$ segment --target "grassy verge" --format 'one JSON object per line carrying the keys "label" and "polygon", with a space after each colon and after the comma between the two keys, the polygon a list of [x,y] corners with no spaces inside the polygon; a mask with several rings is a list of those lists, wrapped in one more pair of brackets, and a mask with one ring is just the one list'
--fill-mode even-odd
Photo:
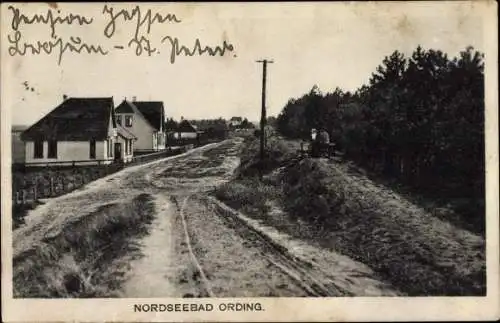
{"label": "grassy verge", "polygon": [[147,225],[152,222],[154,206],[150,196],[146,194],[142,194],[127,203],[108,204],[101,207],[96,211],[73,222],[67,222],[57,231],[44,239],[41,243],[13,258],[13,271],[14,297],[30,298],[69,297],[107,297],[117,286],[117,278],[110,274],[112,263],[123,255],[132,247],[130,239],[147,233]]}
{"label": "grassy verge", "polygon": [[[271,201],[282,198],[282,191],[278,184],[274,175],[274,171],[294,156],[294,147],[284,140],[278,140],[274,137],[270,138],[267,143],[269,149],[266,158],[262,161],[258,158],[259,142],[254,136],[246,136],[243,144],[243,148],[240,153],[240,165],[236,170],[236,178],[229,182],[218,187],[215,194],[217,198],[233,208],[258,217],[265,216],[271,209]],[[265,178],[259,179],[260,168]]]}
{"label": "grassy verge", "polygon": [[368,265],[401,290],[412,296],[433,295],[485,295],[485,269],[484,238],[459,228],[437,218],[419,207],[408,202],[394,194],[369,183],[361,183],[323,160],[310,160],[306,159],[293,166],[286,172],[284,189],[285,207],[289,213],[313,223],[322,234],[324,242],[345,254]]}
{"label": "grassy verge", "polygon": [[[295,237],[308,240],[312,243],[336,250],[371,267],[384,279],[403,292],[411,296],[440,295],[486,295],[484,238],[454,225],[438,217],[390,190],[367,179],[362,179],[346,172],[341,164],[323,159],[312,159],[294,160],[295,148],[293,144],[273,137],[268,143],[269,156],[263,168],[265,175],[262,180],[258,180],[258,144],[255,140],[248,142],[242,152],[240,168],[236,179],[220,187],[215,195],[227,204],[280,229]],[[279,203],[286,213],[272,213],[272,204]]]}
{"label": "grassy verge", "polygon": [[235,209],[240,210],[245,213],[260,216],[265,216],[270,209],[270,205],[266,203],[269,199],[280,197],[280,190],[270,184],[264,183],[255,178],[251,178],[247,179],[242,179],[224,184],[218,188],[215,195],[219,200],[223,201],[228,205]]}

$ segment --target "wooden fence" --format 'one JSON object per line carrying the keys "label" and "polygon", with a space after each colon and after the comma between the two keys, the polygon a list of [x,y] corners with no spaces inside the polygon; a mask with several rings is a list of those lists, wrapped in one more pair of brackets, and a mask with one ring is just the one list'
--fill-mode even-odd
{"label": "wooden fence", "polygon": [[123,164],[111,164],[107,165],[80,166],[70,167],[63,167],[53,166],[48,169],[31,169],[26,172],[18,172],[22,174],[13,173],[12,192],[13,205],[19,205],[30,204],[40,199],[59,196],[70,192],[90,182],[118,171],[123,168]]}
{"label": "wooden fence", "polygon": [[184,146],[170,147],[162,151],[143,155],[135,156],[130,163],[124,164],[119,162],[115,163],[109,163],[109,160],[99,160],[69,161],[34,163],[30,163],[30,167],[20,164],[13,164],[12,197],[14,206],[34,203],[39,199],[59,196],[70,192],[81,187],[90,182],[118,171],[129,166],[142,164],[153,160],[180,154],[188,150],[193,148],[193,144]]}
{"label": "wooden fence", "polygon": [[16,168],[35,167],[66,167],[87,166],[91,166],[95,165],[99,166],[104,165],[108,165],[113,163],[113,160],[103,160],[91,159],[89,160],[83,160],[61,161],[39,162],[33,162],[26,164],[15,164]]}
{"label": "wooden fence", "polygon": [[39,199],[59,196],[70,192],[81,187],[90,182],[118,171],[128,166],[137,165],[158,159],[180,154],[189,150],[198,145],[184,143],[183,146],[168,147],[167,149],[159,152],[135,156],[130,163],[124,164],[119,162],[115,163],[109,163],[109,160],[91,160],[30,163],[30,167],[20,164],[13,164],[12,192],[13,206],[29,204],[33,204]]}

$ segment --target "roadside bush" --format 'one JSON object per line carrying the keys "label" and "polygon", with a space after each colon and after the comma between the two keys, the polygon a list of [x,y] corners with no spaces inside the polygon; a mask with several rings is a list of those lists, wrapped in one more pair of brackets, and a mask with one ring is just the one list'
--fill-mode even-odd
{"label": "roadside bush", "polygon": [[284,179],[286,184],[283,188],[287,201],[285,204],[285,210],[291,214],[314,222],[325,221],[334,210],[337,204],[334,196],[328,196],[325,184],[323,182],[322,174],[317,168],[315,164],[308,160],[304,161],[292,167],[288,168]]}
{"label": "roadside bush", "polygon": [[295,151],[291,145],[290,145],[284,140],[276,136],[270,136],[266,141],[265,157],[262,162],[260,158],[260,143],[258,138],[250,138],[246,141],[243,149],[241,153],[241,157],[240,165],[236,172],[239,178],[257,176],[261,170],[263,175],[272,171],[295,156]]}
{"label": "roadside bush", "polygon": [[284,206],[292,216],[306,220],[313,225],[318,233],[327,233],[327,244],[347,255],[368,265],[401,290],[412,296],[433,295],[485,295],[485,275],[484,240],[480,237],[441,221],[431,214],[409,203],[405,203],[398,198],[385,196],[383,191],[373,186],[360,185],[333,165],[321,160],[306,159],[287,168],[283,175]]}
{"label": "roadside bush", "polygon": [[263,217],[268,211],[270,207],[266,204],[266,200],[273,197],[277,197],[279,194],[279,190],[272,186],[264,183],[255,178],[249,178],[245,179],[234,181],[221,185],[216,191],[215,195],[217,198],[233,208],[241,211],[245,213],[249,213],[256,214]]}
{"label": "roadside bush", "polygon": [[108,266],[116,259],[124,255],[128,250],[131,239],[146,233],[154,215],[154,206],[150,196],[146,194],[142,194],[127,203],[114,203],[103,205],[93,212],[74,219],[46,229],[43,240],[39,243],[13,257],[13,275],[14,297],[31,298],[39,298],[98,297],[109,296],[117,285],[116,275],[111,275],[116,279],[108,279]]}

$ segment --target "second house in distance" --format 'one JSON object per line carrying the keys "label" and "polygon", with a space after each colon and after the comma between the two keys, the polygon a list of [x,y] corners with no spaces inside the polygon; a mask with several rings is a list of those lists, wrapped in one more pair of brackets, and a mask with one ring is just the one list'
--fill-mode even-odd
{"label": "second house in distance", "polygon": [[123,100],[115,110],[117,123],[134,134],[137,138],[134,147],[134,153],[144,153],[153,152],[165,149],[164,117],[165,117],[163,102],[159,101],[136,101],[134,97],[133,101]]}

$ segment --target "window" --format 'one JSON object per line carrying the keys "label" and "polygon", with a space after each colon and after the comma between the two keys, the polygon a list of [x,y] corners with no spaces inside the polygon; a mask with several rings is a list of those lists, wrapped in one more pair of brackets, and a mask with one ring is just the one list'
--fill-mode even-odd
{"label": "window", "polygon": [[132,127],[132,116],[125,116],[125,123],[126,127]]}
{"label": "window", "polygon": [[95,159],[96,157],[96,143],[95,139],[91,139],[93,140],[90,140],[90,150],[89,155],[90,159]]}
{"label": "window", "polygon": [[57,140],[49,140],[48,143],[48,158],[57,158]]}
{"label": "window", "polygon": [[44,153],[43,152],[43,146],[44,142],[41,140],[36,140],[34,143],[34,158],[43,158]]}
{"label": "window", "polygon": [[117,124],[121,126],[122,124],[122,120],[121,115],[117,115],[116,118],[116,120]]}

